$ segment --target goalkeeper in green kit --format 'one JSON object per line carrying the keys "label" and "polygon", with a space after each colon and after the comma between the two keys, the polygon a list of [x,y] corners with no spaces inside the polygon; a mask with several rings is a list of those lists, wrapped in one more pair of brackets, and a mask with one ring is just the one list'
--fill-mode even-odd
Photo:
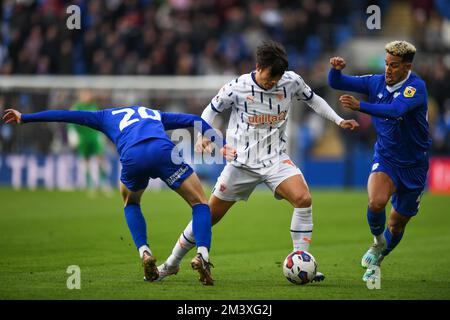
{"label": "goalkeeper in green kit", "polygon": [[[76,150],[77,154],[83,163],[79,172],[78,180],[84,181],[89,190],[89,195],[95,196],[97,191],[101,189],[106,195],[110,195],[111,189],[108,179],[108,175],[110,168],[108,161],[104,156],[106,144],[104,137],[101,133],[88,127],[74,124],[68,124],[68,136],[69,144]],[[81,111],[94,111],[99,110],[90,91],[81,91],[79,101],[73,106],[72,110]]]}

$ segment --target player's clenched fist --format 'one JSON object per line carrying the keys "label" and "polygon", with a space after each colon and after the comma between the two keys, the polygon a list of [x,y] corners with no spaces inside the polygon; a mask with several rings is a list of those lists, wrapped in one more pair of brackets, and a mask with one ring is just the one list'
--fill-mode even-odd
{"label": "player's clenched fist", "polygon": [[348,120],[342,120],[339,125],[341,128],[346,129],[353,130],[358,128],[359,127],[359,123],[355,120],[354,119],[350,119]]}
{"label": "player's clenched fist", "polygon": [[345,68],[346,64],[345,60],[343,58],[339,57],[334,57],[330,59],[330,63],[334,69],[341,70]]}
{"label": "player's clenched fist", "polygon": [[194,148],[195,152],[200,153],[201,153],[204,151],[210,153],[212,152],[212,147],[211,142],[209,139],[200,136],[197,140],[195,145]]}
{"label": "player's clenched fist", "polygon": [[[195,152],[200,153],[204,151],[210,153],[212,152],[213,148],[213,147],[210,140],[204,137],[199,137],[196,143],[194,148]],[[235,160],[237,153],[236,149],[230,145],[226,143],[220,150],[221,154],[225,157],[227,161],[230,161]]]}
{"label": "player's clenched fist", "polygon": [[22,123],[21,117],[21,113],[19,111],[12,109],[9,109],[5,110],[5,113],[2,118],[5,123]]}

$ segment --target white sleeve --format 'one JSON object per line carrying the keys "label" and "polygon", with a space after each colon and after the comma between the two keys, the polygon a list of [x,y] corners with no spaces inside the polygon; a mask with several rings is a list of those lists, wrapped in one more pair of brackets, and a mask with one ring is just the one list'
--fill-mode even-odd
{"label": "white sleeve", "polygon": [[329,120],[335,122],[338,126],[343,119],[333,110],[325,100],[313,92],[311,88],[306,84],[302,77],[295,73],[291,71],[291,75],[295,80],[294,93],[297,99],[301,100],[308,104],[313,110],[321,116]]}
{"label": "white sleeve", "polygon": [[295,80],[294,90],[294,94],[297,98],[298,99],[306,102],[310,100],[314,96],[314,92],[312,90],[305,82],[302,77],[297,74],[293,72],[290,72],[290,74]]}
{"label": "white sleeve", "polygon": [[321,116],[339,125],[344,119],[339,116],[329,105],[324,99],[316,94],[312,94],[314,95],[309,99],[305,101],[313,110]]}
{"label": "white sleeve", "polygon": [[218,113],[212,109],[210,105],[208,105],[204,110],[202,114],[201,113],[201,118],[206,121],[206,122],[212,126],[215,118]]}
{"label": "white sleeve", "polygon": [[[212,127],[214,128],[213,123],[215,118],[218,113],[212,109],[211,105],[208,105],[204,110],[201,115],[201,118],[205,121]],[[200,131],[197,135],[198,138],[200,138],[202,134]]]}
{"label": "white sleeve", "polygon": [[[222,87],[219,91],[216,96],[213,97],[211,101],[201,114],[201,118],[207,122],[213,128],[213,123],[216,116],[221,113],[225,109],[227,109],[231,107],[233,103],[233,94],[232,87],[231,83],[228,83]],[[202,135],[199,132],[198,136]]]}
{"label": "white sleeve", "polygon": [[[215,117],[225,109],[230,104],[226,98],[227,97],[228,97],[225,92],[225,89],[226,85],[222,87],[222,88],[206,107],[203,111],[201,116],[203,120],[205,120],[212,127],[214,127],[214,121]],[[198,133],[198,137],[201,136],[201,133]]]}
{"label": "white sleeve", "polygon": [[219,91],[215,97],[213,97],[209,105],[209,107],[217,113],[220,113],[224,110],[229,108],[233,105],[235,93],[233,91],[233,81],[224,85]]}

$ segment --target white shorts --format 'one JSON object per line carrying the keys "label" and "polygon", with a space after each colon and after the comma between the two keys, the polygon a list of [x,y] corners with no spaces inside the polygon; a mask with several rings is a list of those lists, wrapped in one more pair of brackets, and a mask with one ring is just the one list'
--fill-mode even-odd
{"label": "white shorts", "polygon": [[239,167],[228,163],[223,170],[220,175],[213,190],[213,194],[220,199],[226,201],[237,201],[242,200],[246,201],[257,185],[264,182],[269,189],[274,193],[275,198],[282,199],[275,192],[276,188],[285,180],[290,177],[297,175],[302,175],[301,170],[292,162],[287,154],[284,154],[279,157],[279,163],[275,164],[269,168],[263,168],[266,170],[257,169],[253,170],[245,167]]}

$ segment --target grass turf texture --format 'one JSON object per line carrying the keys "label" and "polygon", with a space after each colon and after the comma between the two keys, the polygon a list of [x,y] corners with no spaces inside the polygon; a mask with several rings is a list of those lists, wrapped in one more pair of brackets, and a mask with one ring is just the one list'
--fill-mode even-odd
{"label": "grass turf texture", "polygon": [[[202,286],[188,264],[195,251],[193,249],[184,260],[179,274],[157,283],[144,283],[140,261],[125,222],[121,201],[118,193],[111,199],[100,196],[95,199],[88,198],[85,192],[14,191],[0,188],[1,207],[0,212],[0,299],[450,299],[450,214],[450,197],[424,194],[420,212],[410,223],[401,244],[383,263],[381,290],[369,290],[361,279],[364,270],[360,267],[360,259],[372,240],[366,221],[366,194],[362,192],[327,191],[313,190],[314,233],[311,251],[318,262],[320,271],[327,275],[325,282],[298,286],[289,283],[283,276],[281,263],[291,250],[289,229],[292,210],[288,202],[275,200],[269,192],[256,191],[247,203],[241,202],[235,205],[220,224],[214,227],[211,257],[214,264],[213,275],[216,280],[214,287]],[[150,245],[160,264],[170,254],[173,244],[191,217],[190,208],[173,191],[145,192],[142,206],[147,222]],[[68,265],[78,265],[81,269],[81,290],[68,290],[65,284],[69,276],[66,272]]]}

